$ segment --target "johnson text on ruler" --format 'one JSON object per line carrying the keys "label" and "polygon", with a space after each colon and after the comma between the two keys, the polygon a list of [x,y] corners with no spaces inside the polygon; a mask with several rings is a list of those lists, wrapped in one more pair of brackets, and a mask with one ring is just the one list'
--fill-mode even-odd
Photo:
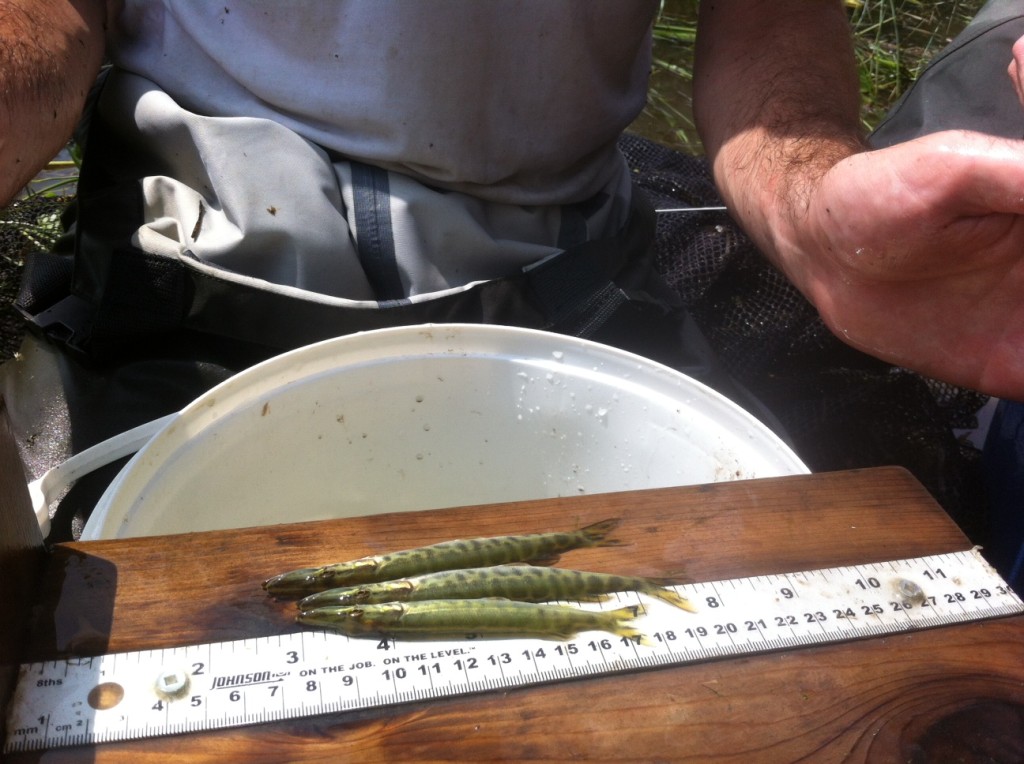
{"label": "johnson text on ruler", "polygon": [[641,602],[649,612],[637,621],[646,636],[644,642],[591,631],[565,642],[530,639],[419,641],[349,638],[332,633],[304,631],[278,636],[23,665],[8,721],[5,751],[22,751],[230,727],[568,679],[843,641],[1023,613],[1024,605],[975,550],[929,557],[699,583],[674,588],[698,606],[694,615],[629,592],[599,607],[612,608]]}

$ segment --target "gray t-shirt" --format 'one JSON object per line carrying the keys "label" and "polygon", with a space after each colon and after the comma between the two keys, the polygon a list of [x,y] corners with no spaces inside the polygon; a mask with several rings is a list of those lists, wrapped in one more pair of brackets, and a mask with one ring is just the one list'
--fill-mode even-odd
{"label": "gray t-shirt", "polygon": [[[404,2],[377,0],[220,0],[126,0],[109,34],[115,73],[100,104],[107,118],[131,141],[160,154],[166,173],[143,180],[146,209],[136,242],[147,249],[229,271],[232,275],[349,299],[366,300],[420,297],[507,274],[585,239],[611,235],[623,224],[630,193],[629,173],[615,140],[644,106],[650,62],[650,31],[657,3],[652,0],[419,0]],[[366,230],[372,213],[373,243]]]}

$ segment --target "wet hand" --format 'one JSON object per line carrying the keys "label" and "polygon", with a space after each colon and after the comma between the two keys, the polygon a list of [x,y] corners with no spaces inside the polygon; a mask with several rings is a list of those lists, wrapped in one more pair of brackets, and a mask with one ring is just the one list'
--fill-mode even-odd
{"label": "wet hand", "polygon": [[1024,36],[1014,44],[1012,51],[1012,59],[1008,67],[1008,73],[1017,93],[1019,99],[1024,106]]}
{"label": "wet hand", "polygon": [[1005,397],[1024,400],[1024,141],[1010,141],[968,132],[943,132],[882,150],[854,154],[833,165],[780,229],[775,241],[788,274],[812,300],[834,332],[849,343],[873,355],[933,377]]}

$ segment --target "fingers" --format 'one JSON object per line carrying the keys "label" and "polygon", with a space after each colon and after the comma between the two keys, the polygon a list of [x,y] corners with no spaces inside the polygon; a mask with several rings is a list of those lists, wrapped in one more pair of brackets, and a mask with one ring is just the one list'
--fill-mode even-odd
{"label": "fingers", "polygon": [[881,283],[957,277],[1000,261],[1007,265],[1024,256],[1024,143],[961,131],[933,134],[887,148],[855,155],[835,165],[816,189],[804,223],[787,239],[780,235],[776,238],[796,253],[788,268],[784,254],[778,257],[790,278],[821,307],[836,278],[857,278]]}
{"label": "fingers", "polygon": [[1012,46],[1012,59],[1007,70],[1022,106],[1024,106],[1024,37],[1022,37]]}
{"label": "fingers", "polygon": [[884,158],[893,173],[898,175],[905,187],[914,190],[926,207],[936,213],[959,216],[998,213],[1024,215],[1024,141],[994,137],[970,131],[948,131],[929,135],[876,152],[879,159]]}

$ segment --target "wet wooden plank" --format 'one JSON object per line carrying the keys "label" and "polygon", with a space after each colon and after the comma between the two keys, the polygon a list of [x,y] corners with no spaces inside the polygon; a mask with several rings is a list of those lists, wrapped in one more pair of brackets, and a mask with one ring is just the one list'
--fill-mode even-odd
{"label": "wet wooden plank", "polygon": [[0,396],[0,602],[4,604],[5,615],[0,621],[0,720],[4,719],[20,659],[23,653],[30,608],[37,598],[36,589],[44,560],[42,536],[32,510],[24,471],[10,425],[6,404]]}
{"label": "wet wooden plank", "polygon": [[[1024,618],[1009,618],[864,641],[399,706],[261,726],[12,757],[12,761],[144,761],[187,756],[194,760],[553,760],[575,757],[591,759],[794,760],[930,760],[985,739],[1011,751],[1024,748]],[[621,515],[624,521],[617,535],[631,545],[573,551],[562,561],[575,567],[648,575],[685,573],[697,581],[934,554],[969,548],[970,544],[920,485],[903,470],[889,468],[464,508],[125,541],[66,544],[55,548],[43,582],[27,660],[232,639],[293,631],[289,605],[266,598],[259,585],[265,577],[285,570],[459,537],[562,529]]]}

